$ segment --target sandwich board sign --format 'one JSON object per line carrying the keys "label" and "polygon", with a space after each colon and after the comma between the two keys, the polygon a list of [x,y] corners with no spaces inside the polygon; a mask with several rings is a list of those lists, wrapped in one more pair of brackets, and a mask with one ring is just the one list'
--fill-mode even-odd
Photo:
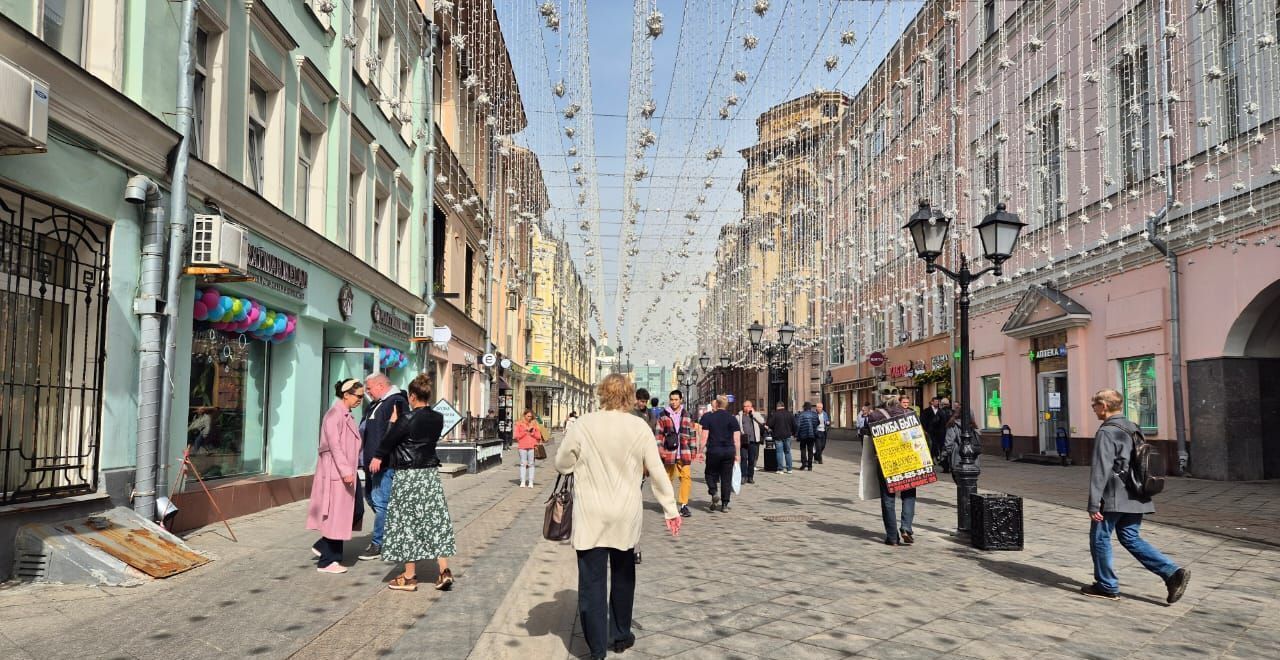
{"label": "sandwich board sign", "polygon": [[444,419],[443,429],[441,433],[441,438],[446,437],[462,420],[462,416],[450,402],[442,398],[433,407],[434,410],[442,415]]}

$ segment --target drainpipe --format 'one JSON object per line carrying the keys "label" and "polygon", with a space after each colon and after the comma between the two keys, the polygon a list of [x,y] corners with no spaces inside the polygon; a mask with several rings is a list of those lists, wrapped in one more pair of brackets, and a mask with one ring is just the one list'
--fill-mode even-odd
{"label": "drainpipe", "polygon": [[140,318],[138,409],[138,430],[134,485],[132,498],[134,511],[148,519],[155,518],[157,449],[159,433],[159,408],[162,385],[161,342],[161,297],[163,286],[165,247],[165,217],[159,186],[147,176],[135,175],[127,182],[124,195],[127,202],[144,205],[144,215],[139,292],[134,302],[134,311]]}
{"label": "drainpipe", "polygon": [[169,250],[164,306],[166,321],[164,344],[163,377],[161,386],[157,476],[157,488],[161,496],[168,496],[168,451],[171,435],[170,430],[174,395],[175,360],[179,312],[182,269],[187,257],[187,241],[190,228],[187,210],[187,177],[190,154],[190,137],[193,115],[193,47],[198,0],[185,0],[183,4],[178,53],[178,95],[175,113],[176,123],[175,128],[180,137],[171,175]]}
{"label": "drainpipe", "polygon": [[434,205],[435,165],[438,146],[434,144],[434,126],[435,122],[433,101],[434,95],[434,45],[438,37],[439,28],[435,23],[429,23],[430,41],[427,47],[427,69],[424,86],[428,109],[426,123],[428,145],[427,149],[426,178],[427,211],[431,213],[431,222],[425,237],[426,251],[425,258],[427,266],[424,279],[425,283],[422,296],[427,305],[427,315],[433,314],[436,304],[434,293],[434,228],[435,224]]}
{"label": "drainpipe", "polygon": [[1176,474],[1180,476],[1186,473],[1189,457],[1187,444],[1183,389],[1178,258],[1167,242],[1157,236],[1156,229],[1157,224],[1167,219],[1175,201],[1175,171],[1173,158],[1172,141],[1163,136],[1173,126],[1172,105],[1168,97],[1171,77],[1171,63],[1169,38],[1165,33],[1168,17],[1167,0],[1162,0],[1158,14],[1160,34],[1162,64],[1159,68],[1160,101],[1162,113],[1163,127],[1161,139],[1165,162],[1165,179],[1166,197],[1163,207],[1154,214],[1148,217],[1145,228],[1148,242],[1164,256],[1170,279],[1170,298],[1171,366],[1172,391],[1175,419],[1176,448],[1178,456]]}

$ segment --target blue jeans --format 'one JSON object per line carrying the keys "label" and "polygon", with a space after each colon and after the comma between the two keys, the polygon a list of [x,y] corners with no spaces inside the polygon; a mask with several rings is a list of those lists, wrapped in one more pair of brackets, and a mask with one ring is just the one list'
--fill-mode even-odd
{"label": "blue jeans", "polygon": [[[916,500],[916,489],[910,489],[894,494],[889,494],[886,483],[882,477],[880,483],[880,489],[882,517],[887,542],[899,542],[899,530],[913,535],[913,529],[912,525]],[[902,498],[902,506],[901,525],[898,524],[895,508],[895,499],[898,495]]]}
{"label": "blue jeans", "polygon": [[[777,459],[777,469],[780,470],[792,471],[791,443],[792,437],[775,438],[775,448]],[[785,468],[784,465],[784,455],[785,457]]]}
{"label": "blue jeans", "polygon": [[391,496],[394,469],[384,468],[377,473],[369,474],[366,483],[366,499],[375,514],[375,520],[371,542],[375,545],[381,547],[383,541],[387,506]]}
{"label": "blue jeans", "polygon": [[1166,580],[1178,570],[1178,566],[1162,554],[1153,546],[1140,537],[1140,527],[1144,514],[1132,513],[1104,512],[1102,522],[1091,521],[1091,537],[1090,548],[1096,583],[1100,589],[1109,593],[1117,593],[1119,589],[1118,577],[1113,570],[1111,536],[1114,531],[1122,546],[1147,569]]}

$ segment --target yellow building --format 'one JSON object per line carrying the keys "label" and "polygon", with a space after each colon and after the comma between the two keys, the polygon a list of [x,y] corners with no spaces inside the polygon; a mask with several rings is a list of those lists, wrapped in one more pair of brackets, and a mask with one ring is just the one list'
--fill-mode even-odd
{"label": "yellow building", "polygon": [[532,265],[532,292],[530,298],[529,324],[531,329],[528,375],[525,381],[525,405],[540,415],[553,426],[560,426],[571,411],[581,413],[594,408],[594,367],[596,343],[589,330],[591,301],[586,285],[577,270],[566,242],[555,236],[544,225],[533,225],[531,229]]}

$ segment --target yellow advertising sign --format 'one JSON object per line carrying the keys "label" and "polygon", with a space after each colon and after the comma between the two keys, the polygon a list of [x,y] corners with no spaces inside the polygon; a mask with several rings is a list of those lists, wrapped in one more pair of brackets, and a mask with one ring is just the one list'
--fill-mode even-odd
{"label": "yellow advertising sign", "polygon": [[872,436],[881,470],[890,494],[933,483],[937,480],[928,441],[916,414],[912,413],[871,424]]}

